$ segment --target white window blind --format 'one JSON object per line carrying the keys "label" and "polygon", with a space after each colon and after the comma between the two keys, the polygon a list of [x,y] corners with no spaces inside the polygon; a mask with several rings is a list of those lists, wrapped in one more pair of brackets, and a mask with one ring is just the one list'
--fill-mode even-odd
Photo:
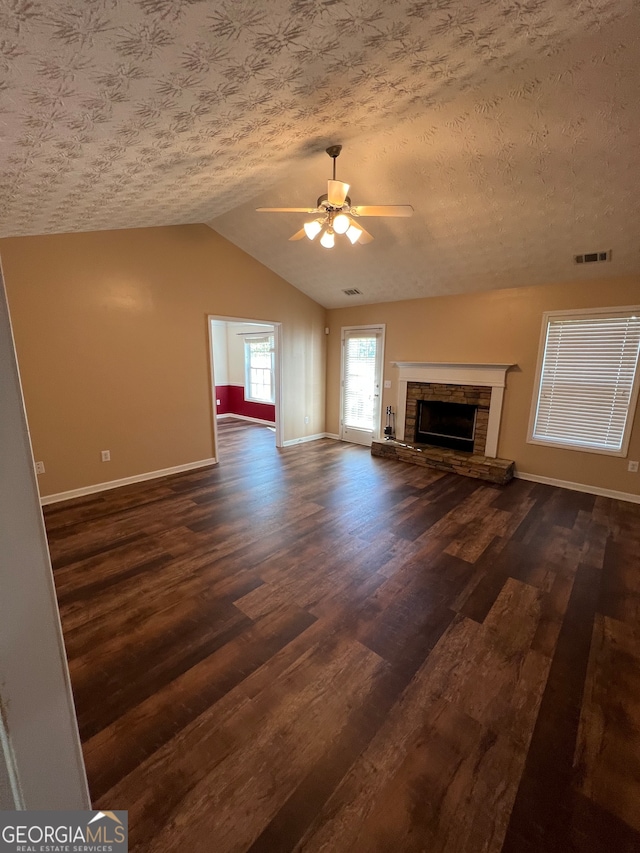
{"label": "white window blind", "polygon": [[350,331],[345,334],[343,420],[345,425],[361,429],[372,430],[374,426],[376,367],[378,340],[379,336],[373,331]]}
{"label": "white window blind", "polygon": [[636,401],[635,381],[640,343],[640,318],[634,314],[615,314],[548,316],[532,434],[534,441],[574,448],[616,453],[626,452],[625,442],[631,423],[630,405]]}

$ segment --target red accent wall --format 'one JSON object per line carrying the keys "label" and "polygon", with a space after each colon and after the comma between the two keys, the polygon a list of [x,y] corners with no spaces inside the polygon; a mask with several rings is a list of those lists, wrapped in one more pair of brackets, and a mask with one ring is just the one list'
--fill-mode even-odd
{"label": "red accent wall", "polygon": [[217,410],[217,414],[237,414],[273,422],[275,421],[275,406],[271,404],[257,403],[244,400],[244,387],[232,385],[216,385],[216,399],[220,400]]}
{"label": "red accent wall", "polygon": [[229,393],[228,393],[230,386],[226,385],[216,385],[215,391],[217,400],[219,400],[217,407],[217,414],[225,414],[229,413]]}

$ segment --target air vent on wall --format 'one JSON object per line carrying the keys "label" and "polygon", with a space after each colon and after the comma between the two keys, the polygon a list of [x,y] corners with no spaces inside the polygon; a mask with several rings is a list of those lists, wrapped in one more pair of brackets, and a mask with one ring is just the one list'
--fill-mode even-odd
{"label": "air vent on wall", "polygon": [[355,288],[350,288],[352,289],[344,289],[343,292],[345,295],[352,296],[357,295],[361,295],[361,291]]}
{"label": "air vent on wall", "polygon": [[592,263],[606,261],[611,261],[611,249],[607,251],[580,254],[573,257],[576,264],[588,263]]}

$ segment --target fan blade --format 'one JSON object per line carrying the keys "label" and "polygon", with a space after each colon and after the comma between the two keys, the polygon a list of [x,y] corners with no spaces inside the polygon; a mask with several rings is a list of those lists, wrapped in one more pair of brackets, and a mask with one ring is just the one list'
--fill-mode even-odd
{"label": "fan blade", "polygon": [[349,184],[334,180],[328,180],[328,189],[327,200],[330,205],[336,207],[340,207],[344,204],[349,188]]}
{"label": "fan blade", "polygon": [[410,205],[380,205],[378,206],[361,206],[351,207],[350,213],[359,216],[375,216],[380,217],[384,216],[393,217],[409,217],[413,215],[413,207]]}
{"label": "fan blade", "polygon": [[262,207],[260,208],[256,208],[256,212],[290,212],[309,213],[313,213],[320,212],[315,208],[309,208],[307,207],[303,208],[299,207],[281,208]]}
{"label": "fan blade", "polygon": [[358,223],[358,227],[362,232],[362,233],[358,241],[358,243],[363,245],[368,243],[374,240],[374,237],[368,232],[360,225]]}
{"label": "fan blade", "polygon": [[305,237],[306,233],[304,227],[290,237],[288,241],[296,241],[301,239]]}

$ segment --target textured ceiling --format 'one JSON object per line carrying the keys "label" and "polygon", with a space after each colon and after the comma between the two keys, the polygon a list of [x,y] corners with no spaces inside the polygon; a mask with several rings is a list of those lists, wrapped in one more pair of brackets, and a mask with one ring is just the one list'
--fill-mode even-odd
{"label": "textured ceiling", "polygon": [[[639,274],[640,168],[640,10],[629,0],[360,0],[281,0],[210,2],[191,0],[78,0],[63,3],[29,0],[0,0],[0,234],[9,235],[205,222],[327,307],[604,275]],[[255,206],[312,206],[325,189],[332,165],[323,148],[338,141],[345,147],[338,161],[338,178],[350,182],[352,204],[412,204],[413,219],[369,219],[364,223],[376,240],[351,247],[343,237],[332,251],[308,241],[287,242],[306,218],[298,214],[257,214]],[[573,264],[573,253],[612,249],[613,261],[586,267]],[[356,287],[364,295],[349,299],[341,289]]]}

